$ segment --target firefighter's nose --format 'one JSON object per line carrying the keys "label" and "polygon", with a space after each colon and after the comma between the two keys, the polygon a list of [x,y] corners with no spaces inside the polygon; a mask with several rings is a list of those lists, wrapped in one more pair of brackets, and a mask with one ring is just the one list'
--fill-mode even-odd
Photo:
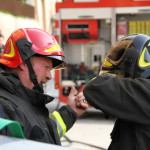
{"label": "firefighter's nose", "polygon": [[47,75],[47,79],[50,80],[52,79],[52,76],[51,71],[48,71]]}

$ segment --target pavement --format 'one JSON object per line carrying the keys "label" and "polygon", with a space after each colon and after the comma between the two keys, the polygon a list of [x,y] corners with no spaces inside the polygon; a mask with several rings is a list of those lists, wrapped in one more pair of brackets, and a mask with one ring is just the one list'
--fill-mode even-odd
{"label": "pavement", "polygon": [[83,115],[79,118],[77,120],[73,127],[65,134],[65,137],[61,138],[62,146],[67,147],[74,149],[85,150],[103,150],[107,149],[111,141],[110,136],[110,134],[113,128],[115,120],[114,118],[106,119],[105,118],[103,114],[99,111],[91,110],[89,111],[88,111]]}

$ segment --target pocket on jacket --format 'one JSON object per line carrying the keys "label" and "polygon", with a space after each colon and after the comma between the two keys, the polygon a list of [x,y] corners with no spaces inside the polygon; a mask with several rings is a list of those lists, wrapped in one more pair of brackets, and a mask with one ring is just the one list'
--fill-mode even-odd
{"label": "pocket on jacket", "polygon": [[34,128],[31,129],[30,138],[31,140],[35,140],[40,139],[45,136],[44,135],[44,134],[41,128],[36,125],[32,127]]}

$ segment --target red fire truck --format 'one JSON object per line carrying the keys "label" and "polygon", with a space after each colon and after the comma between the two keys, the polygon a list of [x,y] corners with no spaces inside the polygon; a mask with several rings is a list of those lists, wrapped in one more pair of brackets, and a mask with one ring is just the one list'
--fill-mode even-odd
{"label": "red fire truck", "polygon": [[53,74],[54,78],[49,82],[53,82],[53,88],[48,84],[46,90],[47,93],[52,95],[57,98],[57,102],[61,102],[66,103],[68,93],[70,89],[70,86],[75,85],[81,91],[80,87],[85,84],[94,76],[98,74],[99,68],[104,59],[104,57],[107,51],[114,42],[126,34],[141,33],[145,34],[150,35],[150,0],[87,0],[64,0],[61,2],[57,2],[56,4],[55,37],[63,49],[65,54],[68,66],[67,69],[59,71],[59,70],[54,71]]}

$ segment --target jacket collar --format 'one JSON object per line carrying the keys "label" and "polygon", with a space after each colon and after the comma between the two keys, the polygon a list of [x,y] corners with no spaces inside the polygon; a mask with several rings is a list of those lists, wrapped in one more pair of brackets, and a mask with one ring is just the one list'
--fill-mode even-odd
{"label": "jacket collar", "polygon": [[30,103],[36,106],[43,106],[41,105],[45,106],[46,103],[51,102],[54,98],[48,95],[40,93],[36,90],[32,89],[29,89],[24,86],[21,82],[17,73],[15,72],[5,72],[1,74],[0,75],[0,83],[1,81],[0,87],[3,88],[9,92]]}

